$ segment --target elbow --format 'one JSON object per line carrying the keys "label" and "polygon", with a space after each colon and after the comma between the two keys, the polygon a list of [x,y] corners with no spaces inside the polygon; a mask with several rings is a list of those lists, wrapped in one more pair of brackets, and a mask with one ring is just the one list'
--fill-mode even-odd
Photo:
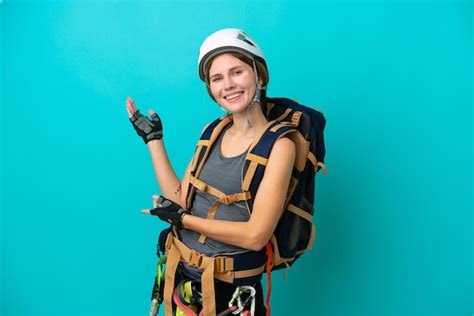
{"label": "elbow", "polygon": [[265,247],[265,246],[269,240],[270,239],[266,237],[268,236],[264,236],[261,234],[255,233],[257,234],[249,234],[247,241],[247,245],[244,247],[250,250],[256,251],[260,251],[261,249]]}

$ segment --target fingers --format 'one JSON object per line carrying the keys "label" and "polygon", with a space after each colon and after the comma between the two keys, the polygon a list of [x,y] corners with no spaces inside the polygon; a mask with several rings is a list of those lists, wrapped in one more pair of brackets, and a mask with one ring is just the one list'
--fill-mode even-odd
{"label": "fingers", "polygon": [[149,214],[150,215],[151,214],[150,209],[144,209],[140,211],[142,214]]}
{"label": "fingers", "polygon": [[133,116],[133,115],[137,110],[137,109],[133,100],[131,97],[127,97],[126,103],[126,107],[129,118]]}
{"label": "fingers", "polygon": [[127,97],[126,104],[126,108],[128,115],[129,118],[131,118],[135,112],[135,110],[134,110],[132,105],[132,101],[130,97]]}
{"label": "fingers", "polygon": [[[131,118],[135,113],[138,110],[132,98],[131,97],[127,97],[126,102],[126,108],[128,115],[129,118]],[[153,109],[149,109],[148,112],[149,116],[156,115],[156,114]]]}
{"label": "fingers", "polygon": [[153,207],[156,208],[158,207],[158,202],[159,196],[157,195],[153,195],[152,197],[153,203]]}

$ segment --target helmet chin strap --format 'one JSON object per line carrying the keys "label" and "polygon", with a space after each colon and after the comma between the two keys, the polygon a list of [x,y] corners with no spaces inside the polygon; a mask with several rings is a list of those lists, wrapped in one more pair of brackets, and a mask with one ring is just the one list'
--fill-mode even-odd
{"label": "helmet chin strap", "polygon": [[254,97],[247,107],[246,116],[248,128],[253,128],[253,126],[250,121],[249,118],[249,111],[255,104],[260,103],[261,99],[261,91],[266,89],[266,87],[261,85],[258,80],[257,68],[256,67],[255,59],[252,59],[254,72],[255,75],[256,89]]}

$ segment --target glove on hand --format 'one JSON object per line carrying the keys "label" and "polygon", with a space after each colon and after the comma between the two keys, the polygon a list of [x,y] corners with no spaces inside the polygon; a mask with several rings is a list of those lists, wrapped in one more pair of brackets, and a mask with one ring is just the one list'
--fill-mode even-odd
{"label": "glove on hand", "polygon": [[138,135],[143,138],[146,145],[150,140],[161,139],[163,136],[163,129],[161,120],[157,114],[153,113],[151,116],[151,120],[146,116],[142,115],[138,110],[129,118]]}
{"label": "glove on hand", "polygon": [[170,200],[160,196],[157,202],[158,206],[155,208],[150,210],[150,214],[157,216],[162,220],[174,225],[179,229],[183,228],[181,218],[186,212],[181,206]]}

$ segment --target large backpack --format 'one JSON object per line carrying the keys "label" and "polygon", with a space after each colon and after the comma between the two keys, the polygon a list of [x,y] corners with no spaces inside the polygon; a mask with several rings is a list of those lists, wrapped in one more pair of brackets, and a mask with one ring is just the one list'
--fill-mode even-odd
{"label": "large backpack", "polygon": [[[286,210],[283,214],[278,224],[271,241],[274,253],[273,260],[273,270],[291,265],[303,252],[312,247],[315,236],[315,227],[313,223],[314,203],[315,175],[318,170],[322,168],[326,172],[324,164],[325,149],[323,133],[326,121],[322,113],[286,98],[267,98],[267,118],[270,122],[263,133],[259,135],[246,156],[242,176],[242,193],[233,195],[231,200],[228,196],[217,201],[208,218],[212,218],[219,204],[228,204],[245,200],[251,213],[253,205],[253,200],[263,177],[268,157],[276,140],[284,136],[289,138],[296,144],[296,158],[285,205]],[[215,139],[229,122],[229,116],[224,116],[214,121],[205,129],[197,146],[191,169],[191,182],[188,191],[187,208],[191,209],[196,189],[209,189],[197,179]],[[205,236],[201,236],[200,242],[204,242]]]}
{"label": "large backpack", "polygon": [[[322,113],[313,109],[286,98],[267,98],[267,119],[289,124],[296,129],[297,133],[288,133],[287,136],[296,144],[296,159],[285,205],[286,209],[277,226],[271,241],[274,253],[272,271],[292,265],[299,256],[307,250],[312,248],[315,238],[315,227],[313,220],[315,197],[315,174],[322,168],[325,175],[327,170],[324,164],[325,151],[324,136],[323,132],[325,127],[326,121]],[[263,172],[255,175],[253,181],[257,184],[251,191],[258,189],[258,184],[263,176]],[[262,144],[254,149],[255,154],[259,154],[258,150],[266,145]],[[267,156],[266,150],[262,149],[262,153]],[[250,166],[248,159],[245,164]]]}

